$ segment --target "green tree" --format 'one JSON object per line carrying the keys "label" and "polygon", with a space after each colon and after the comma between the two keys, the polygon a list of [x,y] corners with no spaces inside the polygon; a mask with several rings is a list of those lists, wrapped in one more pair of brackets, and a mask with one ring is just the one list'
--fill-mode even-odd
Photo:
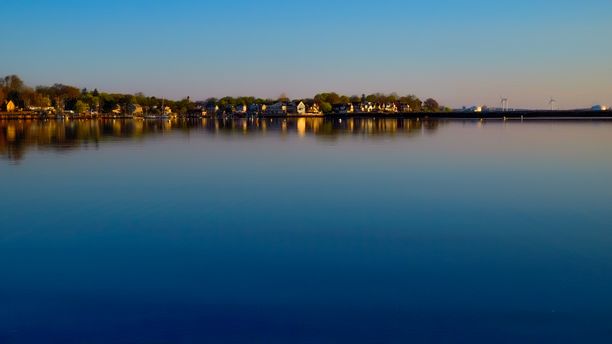
{"label": "green tree", "polygon": [[78,114],[82,114],[86,113],[89,109],[89,105],[84,102],[80,100],[77,100],[75,104],[75,112]]}
{"label": "green tree", "polygon": [[320,102],[320,110],[324,113],[330,113],[332,110],[332,105],[330,103],[323,101],[324,102]]}
{"label": "green tree", "polygon": [[438,103],[435,99],[431,98],[428,98],[424,103],[424,109],[427,111],[431,112],[435,112],[439,111],[440,107]]}

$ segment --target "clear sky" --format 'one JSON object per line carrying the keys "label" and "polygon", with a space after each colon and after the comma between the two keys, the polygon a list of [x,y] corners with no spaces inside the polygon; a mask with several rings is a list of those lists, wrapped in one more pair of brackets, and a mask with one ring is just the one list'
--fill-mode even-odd
{"label": "clear sky", "polygon": [[597,103],[612,105],[612,0],[555,1],[534,0],[464,1],[436,0],[427,1],[393,0],[364,1],[312,0],[281,1],[277,0],[170,1],[140,0],[128,1],[20,0],[2,3],[0,26],[3,37],[0,47],[0,74],[19,74],[29,85],[63,83],[109,91],[140,92],[161,97],[203,99],[208,97],[248,95],[277,98],[283,92],[293,98],[311,96],[320,91],[335,91],[350,95],[377,92],[392,92],[437,98],[443,104],[455,107],[481,104],[498,105],[500,96],[510,97],[510,106],[544,108],[552,95],[562,108],[587,107]]}

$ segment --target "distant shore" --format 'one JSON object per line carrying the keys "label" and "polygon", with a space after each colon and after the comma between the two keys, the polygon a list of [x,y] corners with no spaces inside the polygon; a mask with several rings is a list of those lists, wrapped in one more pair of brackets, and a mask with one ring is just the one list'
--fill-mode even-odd
{"label": "distant shore", "polygon": [[[520,111],[498,111],[476,112],[463,112],[459,111],[451,112],[399,112],[393,113],[379,112],[334,114],[302,115],[294,114],[282,115],[224,116],[226,117],[208,116],[176,116],[174,117],[191,119],[198,118],[215,118],[219,119],[244,118],[405,118],[460,119],[505,119],[509,120],[518,119],[574,119],[578,120],[582,119],[586,120],[599,119],[612,119],[612,111],[572,110],[524,110]],[[33,112],[0,112],[0,119],[7,120],[13,119],[18,120],[28,119],[35,120],[39,119],[43,120],[64,119],[149,119],[143,117],[123,115],[71,116],[58,117],[56,116],[46,116]]]}

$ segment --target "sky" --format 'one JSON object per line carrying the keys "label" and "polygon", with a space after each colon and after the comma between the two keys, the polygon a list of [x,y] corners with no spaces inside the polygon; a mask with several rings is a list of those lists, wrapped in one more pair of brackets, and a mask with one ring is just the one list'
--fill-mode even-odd
{"label": "sky", "polygon": [[334,91],[349,95],[379,92],[417,95],[422,98],[432,97],[450,107],[480,105],[499,106],[501,96],[509,98],[511,108],[545,108],[553,96],[560,108],[583,108],[598,104],[612,105],[612,0],[555,1],[541,0],[458,1],[442,0],[420,1],[403,0],[353,1],[325,0],[252,0],[197,1],[193,0],[135,0],[131,1],[19,0],[2,3],[0,59],[0,75],[19,74],[29,86],[61,83],[112,92],[142,92],[149,95],[178,99],[188,96],[197,100],[212,97],[249,95],[274,98],[284,93],[293,98],[310,97],[319,92]]}

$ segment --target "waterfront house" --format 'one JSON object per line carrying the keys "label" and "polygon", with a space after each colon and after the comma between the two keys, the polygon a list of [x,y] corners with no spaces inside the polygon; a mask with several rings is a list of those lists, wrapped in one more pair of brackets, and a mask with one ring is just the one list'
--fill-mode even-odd
{"label": "waterfront house", "polygon": [[315,103],[317,102],[313,100],[307,100],[304,102],[305,106],[305,112],[306,114],[315,115],[319,115],[321,114],[321,110],[320,109],[319,104]]}
{"label": "waterfront house", "polygon": [[398,108],[396,104],[394,103],[382,103],[377,105],[377,110],[381,112],[385,112],[394,113],[398,111]]}
{"label": "waterfront house", "polygon": [[344,114],[353,113],[354,109],[353,104],[349,103],[339,103],[341,104],[336,104],[332,105],[332,111],[337,114]]}
{"label": "waterfront house", "polygon": [[302,101],[295,101],[297,102],[292,102],[288,104],[287,105],[287,113],[293,114],[302,115],[306,114],[306,106],[304,102]]}
{"label": "waterfront house", "polygon": [[120,105],[116,105],[114,109],[110,112],[112,112],[112,114],[116,115],[120,115],[122,113],[122,109]]}
{"label": "waterfront house", "polygon": [[404,103],[400,103],[399,106],[399,112],[405,113],[407,112],[411,112],[412,110],[409,104]]}
{"label": "waterfront house", "polygon": [[244,104],[239,104],[235,106],[234,113],[239,114],[246,114],[248,109],[246,105]]}
{"label": "waterfront house", "polygon": [[5,100],[5,102],[2,109],[3,110],[7,112],[12,112],[16,111],[16,107],[13,101],[9,100],[7,103]]}
{"label": "waterfront house", "polygon": [[290,102],[286,104],[287,108],[287,113],[290,114],[296,114],[297,112],[297,103],[295,102]]}
{"label": "waterfront house", "polygon": [[129,104],[128,107],[128,112],[134,116],[138,116],[143,115],[144,112],[143,107],[138,104]]}
{"label": "waterfront house", "polygon": [[278,102],[268,106],[265,112],[266,115],[275,116],[287,115],[287,105],[282,102]]}
{"label": "waterfront house", "polygon": [[233,115],[235,113],[236,109],[233,105],[229,104],[227,105],[226,105],[223,111],[223,115]]}
{"label": "waterfront house", "polygon": [[373,103],[365,101],[361,101],[363,102],[353,104],[354,108],[354,111],[360,113],[369,113],[374,111],[375,109],[375,107]]}
{"label": "waterfront house", "polygon": [[296,111],[298,115],[302,115],[306,114],[306,106],[304,102],[302,101],[300,101],[297,105]]}
{"label": "waterfront house", "polygon": [[250,115],[257,115],[261,113],[261,108],[260,104],[253,103],[248,106],[247,113]]}
{"label": "waterfront house", "polygon": [[219,110],[219,106],[214,103],[211,102],[206,105],[205,110],[207,116],[216,116],[218,113],[220,109]]}

